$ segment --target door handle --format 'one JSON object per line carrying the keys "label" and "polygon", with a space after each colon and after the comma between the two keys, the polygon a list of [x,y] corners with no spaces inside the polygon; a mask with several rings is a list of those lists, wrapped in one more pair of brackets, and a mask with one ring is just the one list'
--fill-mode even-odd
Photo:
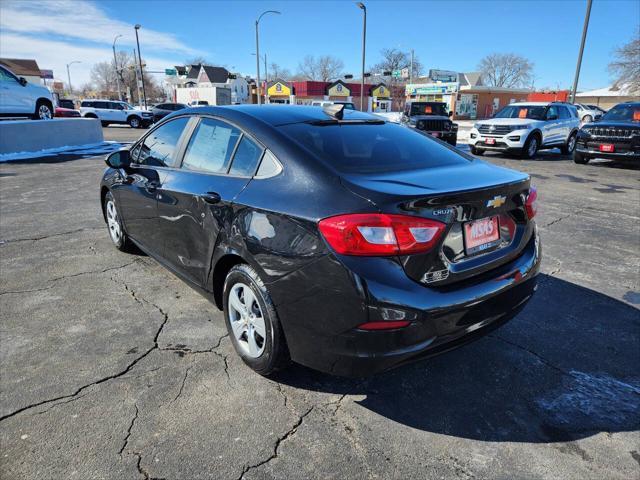
{"label": "door handle", "polygon": [[146,184],[145,189],[147,192],[151,193],[155,192],[160,185],[159,183],[155,181],[151,181]]}
{"label": "door handle", "polygon": [[215,192],[205,192],[207,193],[201,195],[201,198],[207,203],[212,204],[216,204],[220,202],[221,198],[219,194]]}

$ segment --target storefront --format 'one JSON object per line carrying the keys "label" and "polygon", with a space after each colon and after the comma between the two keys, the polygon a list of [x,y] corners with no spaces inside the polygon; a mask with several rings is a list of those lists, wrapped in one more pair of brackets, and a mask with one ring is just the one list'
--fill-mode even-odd
{"label": "storefront", "polygon": [[461,85],[457,82],[437,82],[435,83],[411,84],[406,85],[406,92],[407,100],[418,101],[423,101],[442,102],[446,104],[448,111],[454,111],[457,93]]}
{"label": "storefront", "polygon": [[392,107],[391,92],[385,84],[381,83],[370,88],[367,112],[380,113],[387,113],[391,112]]}
{"label": "storefront", "polygon": [[267,97],[265,103],[280,104],[286,104],[293,103],[291,98],[294,98],[293,89],[290,83],[280,79],[275,80],[267,83]]}

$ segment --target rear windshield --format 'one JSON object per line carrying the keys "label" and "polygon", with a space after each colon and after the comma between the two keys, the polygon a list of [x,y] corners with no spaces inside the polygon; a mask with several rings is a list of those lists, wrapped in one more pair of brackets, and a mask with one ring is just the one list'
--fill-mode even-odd
{"label": "rear windshield", "polygon": [[297,123],[280,126],[281,130],[292,139],[302,145],[342,173],[359,174],[401,171],[464,164],[469,160],[453,150],[433,139],[404,126],[392,123],[368,124],[357,123],[351,124],[345,123],[320,126],[307,123]]}
{"label": "rear windshield", "polygon": [[619,104],[611,109],[603,116],[603,120],[611,121],[640,122],[640,104]]}
{"label": "rear windshield", "polygon": [[524,105],[522,106],[507,106],[495,114],[493,118],[523,118],[539,120],[543,119],[546,107],[537,105]]}
{"label": "rear windshield", "polygon": [[445,104],[435,103],[419,103],[415,102],[411,104],[410,116],[422,115],[426,115],[447,116],[448,114]]}

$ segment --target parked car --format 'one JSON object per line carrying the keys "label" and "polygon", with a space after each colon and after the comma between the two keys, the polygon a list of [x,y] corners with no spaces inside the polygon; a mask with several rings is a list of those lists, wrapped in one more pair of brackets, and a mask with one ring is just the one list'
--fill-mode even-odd
{"label": "parked car", "polygon": [[59,99],[58,101],[58,105],[59,107],[67,109],[76,110],[75,102],[71,99]]}
{"label": "parked car", "polygon": [[176,111],[188,108],[188,106],[184,104],[178,103],[165,103],[156,105],[150,109],[153,115],[154,123],[160,120],[166,116]]}
{"label": "parked car", "polygon": [[586,164],[591,158],[602,158],[616,160],[625,160],[640,161],[640,102],[629,102],[616,105],[605,114],[600,121],[582,127],[578,133],[574,161],[579,164]]}
{"label": "parked car", "polygon": [[574,103],[575,106],[578,112],[578,116],[582,123],[589,123],[597,120],[602,117],[602,112],[598,109],[593,108],[588,105],[578,103]]}
{"label": "parked car", "polygon": [[141,128],[148,127],[153,121],[153,116],[152,112],[134,108],[126,102],[106,100],[82,100],[81,105],[80,112],[83,117],[88,118],[98,118],[104,127],[113,124],[128,124],[133,128]]}
{"label": "parked car", "polygon": [[172,114],[129,148],[109,155],[99,191],[104,217],[113,244],[122,251],[136,245],[222,308],[233,346],[246,364],[265,376],[287,365],[288,359],[335,375],[367,375],[456,347],[491,331],[517,314],[534,293],[540,260],[540,244],[535,225],[536,193],[527,174],[492,165],[451,148],[432,138],[370,114],[333,107],[243,105],[226,107],[206,107]]}
{"label": "parked car", "polygon": [[189,103],[189,107],[198,107],[209,106],[209,102],[205,100],[195,100]]}
{"label": "parked car", "polygon": [[352,110],[356,110],[355,106],[353,102],[340,101],[324,100],[314,100],[310,105],[318,107],[316,106],[323,107],[329,105],[344,105],[345,109]]}
{"label": "parked car", "polygon": [[59,107],[55,107],[55,117],[66,118],[80,118],[81,116],[80,112],[78,110],[66,108],[58,106]]}
{"label": "parked car", "polygon": [[603,114],[607,113],[607,110],[606,110],[599,106],[590,104],[586,106],[594,110],[598,111]]}
{"label": "parked car", "polygon": [[409,126],[417,129],[424,133],[440,139],[454,146],[457,142],[458,125],[449,120],[453,113],[447,111],[447,104],[440,102],[407,101],[402,116],[402,122]]}
{"label": "parked car", "polygon": [[501,110],[491,119],[476,122],[470,132],[469,144],[473,155],[481,155],[486,151],[494,151],[517,154],[525,158],[533,158],[540,149],[560,148],[563,154],[572,154],[575,147],[576,137],[580,122],[576,107],[568,103],[554,102],[522,102],[510,104]]}
{"label": "parked car", "polygon": [[54,106],[53,97],[51,93],[46,87],[30,83],[23,77],[19,77],[4,66],[0,66],[0,116],[7,117],[26,117],[43,120],[52,119],[54,112]]}

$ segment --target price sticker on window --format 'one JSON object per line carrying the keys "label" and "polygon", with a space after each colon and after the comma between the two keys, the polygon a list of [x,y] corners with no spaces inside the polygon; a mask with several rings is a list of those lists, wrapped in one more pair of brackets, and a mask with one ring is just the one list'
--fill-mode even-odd
{"label": "price sticker on window", "polygon": [[527,118],[528,109],[524,108],[522,109],[520,109],[518,114],[518,118],[524,119]]}
{"label": "price sticker on window", "polygon": [[636,122],[640,122],[640,110],[634,110],[633,115],[633,121]]}
{"label": "price sticker on window", "polygon": [[431,114],[432,112],[432,107],[430,106],[425,106],[424,112],[427,114]]}

